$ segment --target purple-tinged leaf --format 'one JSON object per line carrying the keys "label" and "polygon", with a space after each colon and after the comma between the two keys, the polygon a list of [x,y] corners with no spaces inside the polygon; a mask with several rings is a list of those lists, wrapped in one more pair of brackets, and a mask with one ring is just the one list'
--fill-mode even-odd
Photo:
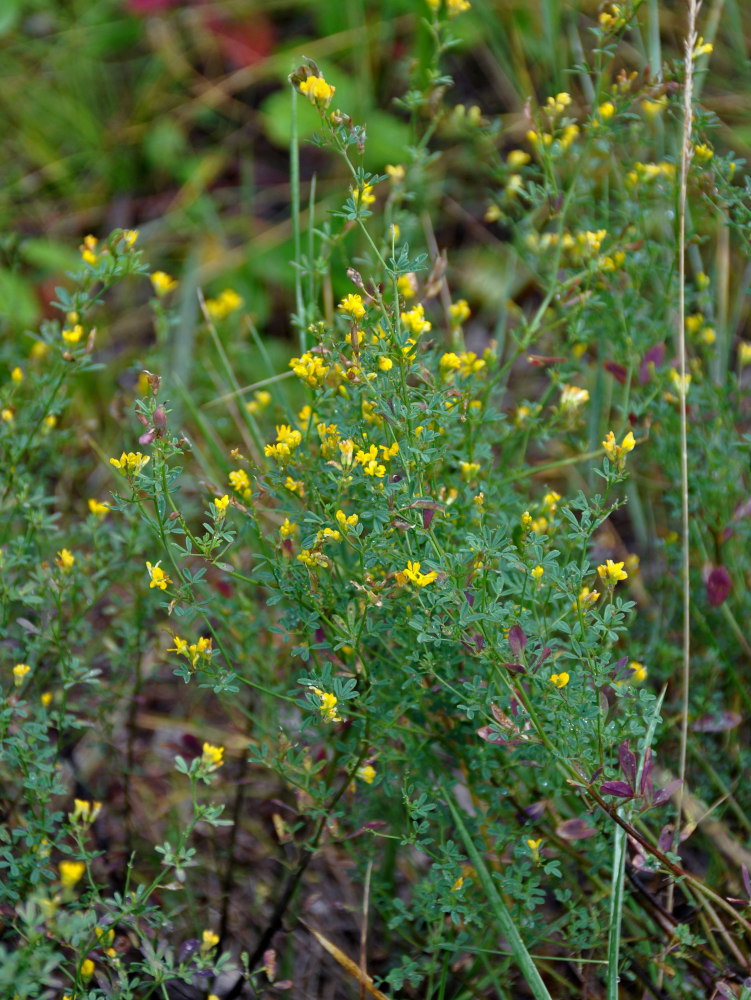
{"label": "purple-tinged leaf", "polygon": [[651,748],[648,747],[645,756],[640,785],[640,789],[641,795],[647,798],[647,800],[651,799],[653,785],[652,780],[652,774],[654,765],[652,758]]}
{"label": "purple-tinged leaf", "polygon": [[527,817],[535,821],[539,820],[545,813],[548,803],[548,799],[542,799],[533,803],[532,803],[524,808],[524,812]]}
{"label": "purple-tinged leaf", "polygon": [[663,788],[656,791],[651,799],[651,805],[660,805],[669,800],[675,791],[676,792],[682,783],[682,779],[675,779]]}
{"label": "purple-tinged leaf", "polygon": [[545,646],[540,653],[537,660],[535,667],[535,672],[541,666],[550,655],[552,651],[550,646]]}
{"label": "purple-tinged leaf", "polygon": [[706,580],[706,587],[707,597],[711,606],[716,607],[722,605],[730,593],[732,585],[730,575],[727,569],[723,565],[713,569],[709,574]]}
{"label": "purple-tinged leaf", "polygon": [[435,510],[431,508],[426,508],[422,510],[423,529],[427,531],[430,527],[433,518],[435,513]]}
{"label": "purple-tinged leaf", "polygon": [[739,713],[730,711],[722,711],[718,713],[706,715],[701,717],[693,722],[690,727],[694,732],[712,733],[728,731],[738,727],[744,719]]}
{"label": "purple-tinged leaf", "polygon": [[632,787],[624,781],[616,780],[611,780],[603,783],[600,787],[600,793],[604,795],[614,795],[623,798],[633,798],[634,794]]}
{"label": "purple-tinged leaf", "polygon": [[621,770],[624,776],[629,783],[632,789],[635,789],[636,784],[637,766],[636,758],[633,752],[629,748],[629,741],[625,740],[619,747],[619,762]]}
{"label": "purple-tinged leaf", "polygon": [[628,369],[623,365],[619,363],[607,360],[603,364],[604,369],[610,373],[619,383],[623,385],[626,383],[628,375]]}
{"label": "purple-tinged leaf", "polygon": [[522,628],[518,625],[513,625],[509,631],[508,639],[512,654],[515,659],[519,660],[527,642],[527,637]]}
{"label": "purple-tinged leaf", "polygon": [[471,609],[474,605],[475,598],[472,591],[468,589],[465,592],[465,598]]}
{"label": "purple-tinged leaf", "polygon": [[658,849],[664,853],[670,850],[672,846],[674,830],[674,825],[671,823],[666,825],[661,829],[658,841]]}
{"label": "purple-tinged leaf", "polygon": [[556,833],[561,839],[568,840],[576,840],[589,838],[597,835],[597,830],[589,825],[585,819],[581,818],[575,818],[561,822],[556,828]]}
{"label": "purple-tinged leaf", "polygon": [[639,384],[643,386],[650,381],[654,370],[659,368],[663,364],[666,352],[665,343],[660,343],[649,349],[645,354],[641,364],[639,374]]}
{"label": "purple-tinged leaf", "polygon": [[504,663],[503,665],[507,670],[513,674],[522,674],[526,673],[526,668],[522,664],[516,663]]}
{"label": "purple-tinged leaf", "polygon": [[735,521],[743,519],[751,515],[751,497],[739,503],[734,512],[733,519]]}

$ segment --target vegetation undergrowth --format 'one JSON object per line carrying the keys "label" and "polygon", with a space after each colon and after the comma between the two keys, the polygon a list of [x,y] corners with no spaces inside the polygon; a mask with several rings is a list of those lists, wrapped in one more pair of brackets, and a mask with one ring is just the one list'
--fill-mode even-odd
{"label": "vegetation undergrowth", "polygon": [[[643,36],[642,3],[607,4],[594,19],[570,87],[528,102],[516,133],[477,108],[451,104],[450,62],[462,20],[477,16],[466,0],[427,4],[422,46],[398,109],[410,137],[401,162],[370,166],[366,124],[337,102],[338,82],[308,58],[290,75],[295,354],[281,371],[233,288],[205,298],[199,288],[201,360],[215,383],[200,396],[179,361],[185,338],[180,281],[146,264],[136,230],[84,237],[79,260],[30,345],[2,341],[7,377],[0,388],[2,632],[7,664],[0,717],[2,778],[0,983],[4,995],[23,998],[325,995],[319,979],[301,986],[300,935],[312,936],[331,958],[336,994],[438,998],[548,996],[749,996],[746,746],[739,733],[750,704],[744,676],[751,650],[743,628],[749,576],[748,377],[751,349],[728,305],[728,257],[748,253],[749,188],[740,159],[712,145],[717,121],[696,99],[683,119],[684,86],[694,73],[697,93],[713,45],[690,32],[686,58],[641,73],[624,68],[624,50]],[[99,345],[116,285],[148,279],[156,338],[113,456],[88,431],[80,391],[110,364]],[[471,148],[486,190],[470,229],[494,248],[504,300],[492,308],[438,246],[429,195],[449,140]],[[342,167],[336,203],[301,198],[298,110],[312,108],[320,120],[311,145]],[[687,685],[680,626],[687,583],[691,658]],[[681,489],[681,412],[685,414],[688,491]],[[239,383],[247,350],[254,351],[254,384]]]}

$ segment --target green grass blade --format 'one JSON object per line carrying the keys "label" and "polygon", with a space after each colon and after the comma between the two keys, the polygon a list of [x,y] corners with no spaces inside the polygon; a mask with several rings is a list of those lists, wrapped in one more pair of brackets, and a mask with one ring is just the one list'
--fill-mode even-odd
{"label": "green grass blade", "polygon": [[451,793],[445,785],[443,791],[454,823],[484,891],[498,925],[507,940],[518,965],[534,997],[538,1000],[552,1000],[550,995],[525,945],[481,855],[477,849],[462,819],[460,811]]}

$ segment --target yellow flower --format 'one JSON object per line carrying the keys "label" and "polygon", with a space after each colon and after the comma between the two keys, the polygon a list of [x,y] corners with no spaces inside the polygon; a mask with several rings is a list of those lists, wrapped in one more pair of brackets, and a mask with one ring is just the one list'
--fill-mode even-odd
{"label": "yellow flower", "polygon": [[96,265],[97,261],[96,249],[99,241],[92,235],[87,235],[84,239],[82,248],[81,249],[81,255],[83,260],[90,265]]}
{"label": "yellow flower", "polygon": [[76,824],[87,825],[93,823],[99,815],[102,806],[101,802],[96,801],[92,802],[75,798],[74,801],[74,811],[68,814],[68,818],[71,824]]}
{"label": "yellow flower", "polygon": [[606,563],[597,567],[597,571],[600,578],[608,587],[612,588],[620,581],[626,580],[628,576],[624,569],[624,562],[618,562],[608,559]]}
{"label": "yellow flower", "polygon": [[405,301],[415,297],[417,293],[418,286],[416,277],[414,272],[401,275],[397,280],[397,291]]}
{"label": "yellow flower", "polygon": [[642,109],[649,120],[653,119],[663,111],[667,105],[667,99],[664,95],[654,100],[646,99],[641,102]]}
{"label": "yellow flower", "polygon": [[48,708],[52,701],[52,693],[48,691],[41,694],[40,699],[41,703],[44,708]]}
{"label": "yellow flower", "polygon": [[18,366],[17,366],[12,369],[11,374],[11,378],[14,383],[19,384],[23,382],[24,376],[23,370]]}
{"label": "yellow flower", "polygon": [[223,496],[214,498],[214,504],[217,520],[221,519],[225,516],[229,503],[229,498],[226,494]]}
{"label": "yellow flower", "polygon": [[634,434],[630,430],[624,437],[620,445],[617,445],[614,434],[611,430],[601,444],[602,445],[608,458],[616,467],[617,471],[623,471],[626,460],[626,456],[635,446]]}
{"label": "yellow flower", "polygon": [[56,563],[63,573],[69,572],[72,568],[75,562],[75,558],[67,548],[64,548],[57,553]]}
{"label": "yellow flower", "polygon": [[741,368],[751,363],[751,343],[742,341],[739,342],[737,350],[738,364]]}
{"label": "yellow flower", "polygon": [[311,75],[304,80],[299,85],[299,91],[314,105],[320,108],[328,108],[336,89],[334,86],[328,84],[322,76]]}
{"label": "yellow flower", "polygon": [[598,111],[600,116],[603,121],[609,120],[615,112],[615,108],[612,102],[607,101],[600,105],[599,104]]}
{"label": "yellow flower", "polygon": [[[213,745],[204,741],[202,748],[201,764],[207,772],[215,771],[224,763],[223,759],[224,747]],[[215,939],[214,944],[218,943],[218,938]],[[207,932],[204,932],[204,940],[205,940]]]}
{"label": "yellow flower", "polygon": [[714,152],[711,147],[705,144],[697,144],[694,148],[694,155],[698,163],[705,163],[712,159]]}
{"label": "yellow flower", "polygon": [[323,381],[330,370],[330,366],[325,365],[323,361],[319,355],[315,355],[310,352],[307,352],[297,359],[297,357],[290,359],[289,366],[297,377],[308,384],[312,388],[317,388]]}
{"label": "yellow flower", "polygon": [[342,720],[338,713],[336,707],[338,699],[333,693],[328,693],[314,687],[312,690],[320,699],[320,709],[322,716],[324,722],[337,722]]}
{"label": "yellow flower", "polygon": [[600,596],[599,592],[588,587],[584,586],[581,590],[576,601],[573,606],[574,610],[586,611],[590,607],[596,603]]}
{"label": "yellow flower", "polygon": [[68,346],[73,346],[78,343],[83,335],[83,328],[80,324],[76,324],[75,326],[69,329],[62,329],[62,338]]}
{"label": "yellow flower", "polygon": [[124,230],[121,237],[122,242],[124,243],[127,250],[132,249],[139,236],[139,230]]}
{"label": "yellow flower", "polygon": [[698,36],[692,54],[694,59],[702,55],[711,54],[713,50],[713,46],[712,43],[705,43],[703,37],[704,36]]}
{"label": "yellow flower", "polygon": [[539,584],[544,574],[544,567],[541,565],[536,565],[531,571],[531,575],[535,581]]}
{"label": "yellow flower", "polygon": [[428,332],[432,329],[432,324],[424,318],[424,308],[421,303],[412,308],[412,310],[405,312],[401,312],[400,316],[403,326],[411,333],[417,335]]}
{"label": "yellow flower", "polygon": [[385,167],[385,171],[394,183],[399,183],[405,179],[406,174],[404,166],[387,164]]}
{"label": "yellow flower", "polygon": [[471,313],[468,303],[465,299],[460,299],[450,305],[449,310],[452,328],[460,325],[470,317]]}
{"label": "yellow flower", "polygon": [[242,469],[230,471],[228,478],[231,485],[236,492],[241,493],[249,488],[249,479],[246,472]]}
{"label": "yellow flower", "polygon": [[376,769],[370,764],[361,766],[357,771],[356,776],[360,779],[368,784],[372,784],[376,775]]}
{"label": "yellow flower", "polygon": [[63,889],[72,889],[80,880],[83,877],[86,867],[84,862],[61,861],[58,867],[61,885]]}
{"label": "yellow flower", "polygon": [[92,960],[87,958],[81,963],[80,974],[82,979],[87,980],[91,979],[95,970],[95,966]]}
{"label": "yellow flower", "polygon": [[283,540],[292,537],[298,533],[298,525],[287,518],[285,518],[279,529],[280,536]]}
{"label": "yellow flower", "polygon": [[531,514],[527,511],[525,511],[522,516],[520,520],[521,526],[523,531],[527,531],[531,528],[533,521]]}
{"label": "yellow flower", "polygon": [[262,412],[266,409],[271,402],[272,398],[271,393],[265,390],[259,390],[254,393],[254,399],[245,404],[246,410],[250,413],[256,415]]}
{"label": "yellow flower", "polygon": [[159,563],[153,565],[147,560],[146,565],[150,580],[149,589],[157,588],[163,591],[166,590],[168,584],[172,583],[171,578],[160,568]]}
{"label": "yellow flower", "polygon": [[446,0],[447,11],[450,18],[452,18],[471,9],[471,3],[467,0]]}
{"label": "yellow flower", "polygon": [[140,452],[134,453],[127,453],[123,452],[120,459],[110,458],[110,464],[130,476],[138,475],[145,466],[150,460],[150,456],[144,456]]}
{"label": "yellow flower", "polygon": [[88,506],[91,514],[101,518],[106,517],[109,512],[110,508],[106,505],[93,498],[88,498]]}
{"label": "yellow flower", "polygon": [[518,168],[529,164],[531,160],[531,156],[526,151],[519,149],[514,149],[509,152],[506,158],[506,161],[509,166],[513,168]]}
{"label": "yellow flower", "polygon": [[353,191],[353,200],[356,206],[360,207],[372,204],[376,201],[376,197],[372,192],[372,185],[366,185],[359,189],[359,188]]}
{"label": "yellow flower", "polygon": [[14,685],[20,688],[26,676],[31,670],[30,666],[26,664],[21,663],[14,665],[13,669]]}
{"label": "yellow flower", "polygon": [[349,294],[338,304],[338,309],[344,313],[349,315],[355,320],[359,320],[365,315],[366,309],[360,294]]}
{"label": "yellow flower", "polygon": [[407,567],[402,572],[403,576],[408,580],[420,587],[426,586],[435,581],[438,575],[436,571],[431,571],[425,575],[421,571],[421,562],[416,562],[408,561]]}
{"label": "yellow flower", "polygon": [[160,297],[165,296],[176,288],[178,284],[177,280],[172,277],[164,271],[157,271],[150,275],[150,279],[155,292]]}
{"label": "yellow flower", "polygon": [[631,661],[629,665],[630,670],[632,671],[631,680],[636,684],[642,683],[646,679],[648,671],[646,667],[639,661]]}
{"label": "yellow flower", "polygon": [[218,321],[224,319],[232,312],[239,308],[243,305],[243,299],[233,289],[224,289],[216,299],[207,299],[205,303],[206,311],[209,317],[213,321]]}
{"label": "yellow flower", "polygon": [[590,395],[587,389],[583,389],[575,386],[566,384],[561,387],[560,407],[563,412],[568,413],[574,412],[589,401]]}
{"label": "yellow flower", "polygon": [[335,516],[343,532],[346,534],[350,527],[354,527],[358,522],[359,518],[357,514],[345,515],[342,510],[337,510]]}
{"label": "yellow flower", "polygon": [[462,476],[465,480],[470,481],[476,477],[479,473],[481,468],[480,463],[473,462],[459,461]]}
{"label": "yellow flower", "polygon": [[570,677],[567,671],[550,675],[550,680],[553,685],[560,689],[564,688],[569,683]]}
{"label": "yellow flower", "polygon": [[535,863],[539,863],[540,855],[540,849],[542,842],[542,838],[537,839],[527,839],[526,843],[530,850],[530,852]]}

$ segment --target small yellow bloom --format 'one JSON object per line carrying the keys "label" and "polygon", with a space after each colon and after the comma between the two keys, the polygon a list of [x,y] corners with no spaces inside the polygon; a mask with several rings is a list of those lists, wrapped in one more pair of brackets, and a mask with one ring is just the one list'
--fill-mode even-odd
{"label": "small yellow bloom", "polygon": [[631,680],[636,684],[642,683],[646,679],[648,671],[646,667],[639,661],[631,661],[629,665],[630,670],[632,671]]}
{"label": "small yellow bloom", "polygon": [[320,108],[328,108],[336,89],[334,86],[328,84],[323,77],[312,75],[303,80],[299,85],[299,91],[314,105]]}
{"label": "small yellow bloom", "polygon": [[393,363],[392,359],[382,355],[378,360],[378,367],[381,371],[386,372],[390,371],[393,367]]}
{"label": "small yellow bloom", "polygon": [[572,385],[563,385],[561,388],[560,405],[563,412],[568,413],[574,412],[589,401],[590,395],[587,389],[583,389]]}
{"label": "small yellow bloom", "polygon": [[597,108],[601,119],[605,121],[609,120],[615,112],[615,107],[612,102],[606,101]]}
{"label": "small yellow bloom", "polygon": [[225,516],[229,503],[229,496],[225,494],[223,497],[214,497],[214,506],[217,520],[221,519]]}
{"label": "small yellow bloom", "polygon": [[438,575],[436,571],[431,571],[425,575],[421,571],[421,562],[416,562],[408,561],[407,567],[402,572],[404,577],[418,586],[423,587],[428,585],[436,579]]}
{"label": "small yellow bloom", "polygon": [[241,493],[245,491],[249,488],[249,479],[246,472],[242,469],[230,471],[228,478],[231,485],[236,492]]}
{"label": "small yellow bloom", "polygon": [[531,160],[531,156],[527,152],[520,149],[514,149],[507,154],[506,161],[509,166],[515,169],[529,164]]}
{"label": "small yellow bloom", "polygon": [[58,867],[61,885],[63,889],[72,889],[78,883],[85,873],[86,867],[84,862],[65,861],[61,861]]}
{"label": "small yellow bloom", "polygon": [[8,423],[12,423],[14,419],[14,412],[11,408],[5,407],[0,410],[0,417],[4,422]]}
{"label": "small yellow bloom", "polygon": [[28,664],[18,663],[13,668],[14,685],[17,687],[21,686],[26,676],[30,672],[31,668]]}
{"label": "small yellow bloom", "polygon": [[646,99],[641,102],[641,106],[647,118],[651,120],[660,115],[667,105],[667,99],[664,95],[655,100]]}
{"label": "small yellow bloom", "polygon": [[76,798],[74,801],[74,811],[68,814],[69,821],[73,824],[78,824],[87,825],[93,823],[96,819],[101,811],[102,803],[97,801],[92,802]]}
{"label": "small yellow bloom", "polygon": [[342,720],[338,713],[336,707],[338,699],[333,693],[328,693],[314,687],[312,691],[320,700],[320,710],[322,715],[323,721],[330,722],[337,722]]}
{"label": "small yellow bloom", "polygon": [[109,512],[110,508],[106,505],[93,498],[88,498],[88,505],[90,513],[98,517],[106,517]]}
{"label": "small yellow bloom", "polygon": [[[204,741],[202,749],[201,763],[205,770],[209,772],[216,770],[225,763],[223,762],[224,747],[213,745]],[[217,938],[214,943],[219,942]],[[204,932],[204,940],[206,933],[208,932]]]}
{"label": "small yellow bloom", "polygon": [[405,179],[406,173],[404,166],[387,164],[385,167],[385,171],[394,183],[400,183]]}
{"label": "small yellow bloom", "polygon": [[357,320],[361,319],[365,315],[366,309],[360,294],[349,294],[342,299],[338,306],[339,310]]}
{"label": "small yellow bloom", "polygon": [[589,607],[593,606],[600,597],[600,593],[595,590],[591,590],[588,586],[583,586],[573,607],[576,610],[586,611]]}
{"label": "small yellow bloom", "polygon": [[432,324],[425,319],[423,304],[417,304],[412,310],[405,312],[401,312],[400,317],[402,325],[410,332],[415,335],[419,335],[428,332],[432,329]]}
{"label": "small yellow bloom", "polygon": [[521,526],[524,532],[528,531],[531,528],[533,521],[531,514],[527,511],[525,511],[522,516],[520,520]]}
{"label": "small yellow bloom", "polygon": [[83,328],[80,324],[76,324],[74,327],[62,330],[62,339],[70,346],[76,345],[80,340],[83,335]]}
{"label": "small yellow bloom", "polygon": [[149,589],[157,588],[165,592],[167,585],[172,583],[171,578],[160,568],[159,563],[153,565],[148,561],[145,562],[150,579]]}
{"label": "small yellow bloom", "polygon": [[742,341],[738,345],[737,352],[738,364],[740,368],[742,368],[751,363],[751,343]]}
{"label": "small yellow bloom", "polygon": [[254,393],[254,398],[245,404],[246,410],[250,413],[256,415],[262,412],[268,407],[272,400],[271,393],[265,390],[259,390]]}
{"label": "small yellow bloom", "polygon": [[205,956],[215,948],[218,944],[220,939],[218,935],[210,930],[207,929],[202,932],[202,941],[200,947],[200,953]]}
{"label": "small yellow bloom", "polygon": [[624,562],[618,562],[608,559],[606,563],[597,567],[597,571],[600,578],[609,588],[613,587],[619,582],[627,579],[628,575],[624,568]]}
{"label": "small yellow bloom", "polygon": [[602,445],[608,458],[616,467],[617,471],[623,471],[626,460],[626,456],[635,446],[635,439],[633,434],[630,430],[624,437],[620,445],[617,444],[614,434],[611,430],[601,444]]}
{"label": "small yellow bloom", "polygon": [[397,280],[397,291],[405,301],[415,297],[417,293],[418,287],[417,278],[413,272],[401,275]]}
{"label": "small yellow bloom", "polygon": [[357,771],[356,774],[358,778],[368,784],[372,784],[376,775],[376,770],[371,764],[361,766]]}
{"label": "small yellow bloom", "polygon": [[449,310],[452,327],[457,327],[462,325],[471,315],[470,307],[465,299],[460,299],[450,305]]}
{"label": "small yellow bloom", "polygon": [[75,562],[75,558],[67,548],[64,548],[57,553],[56,563],[63,573],[69,572],[72,568]]}
{"label": "small yellow bloom", "polygon": [[336,519],[342,530],[346,534],[350,527],[354,527],[358,523],[359,519],[358,514],[345,515],[342,510],[337,510],[335,515]]}
{"label": "small yellow bloom", "polygon": [[699,56],[712,53],[713,49],[713,44],[704,42],[703,36],[698,36],[691,56],[695,59]]}
{"label": "small yellow bloom", "polygon": [[284,521],[280,526],[279,531],[282,540],[295,536],[298,532],[299,529],[297,524],[291,521],[286,517]]}
{"label": "small yellow bloom", "polygon": [[353,199],[356,206],[366,206],[372,204],[376,201],[376,197],[372,192],[372,185],[366,185],[361,189],[356,189],[353,193]]}
{"label": "small yellow bloom", "polygon": [[88,981],[92,977],[95,970],[95,966],[92,960],[87,958],[81,963],[80,973],[82,980]]}
{"label": "small yellow bloom", "polygon": [[127,250],[132,249],[139,236],[139,230],[124,230],[121,238]]}
{"label": "small yellow bloom", "polygon": [[560,689],[564,688],[569,683],[570,677],[567,671],[550,675],[550,680],[553,685]]}
{"label": "small yellow bloom", "polygon": [[212,321],[219,321],[224,319],[231,313],[239,308],[243,305],[243,299],[233,289],[224,289],[216,299],[207,299],[205,302],[206,312]]}
{"label": "small yellow bloom", "polygon": [[19,384],[23,382],[24,376],[23,370],[18,366],[17,366],[12,369],[11,374],[11,378],[14,383]]}
{"label": "small yellow bloom", "polygon": [[535,863],[539,863],[540,855],[540,849],[542,842],[542,837],[537,839],[527,839],[526,843],[530,850],[530,852]]}
{"label": "small yellow bloom", "polygon": [[48,708],[51,704],[52,700],[52,693],[48,691],[41,694],[40,699],[41,703],[44,708]]}
{"label": "small yellow bloom", "polygon": [[535,581],[539,584],[544,574],[544,567],[541,565],[536,565],[531,571],[531,575]]}
{"label": "small yellow bloom", "polygon": [[178,284],[177,280],[172,277],[164,271],[157,271],[150,275],[150,279],[155,292],[160,297],[165,296],[175,289]]}
{"label": "small yellow bloom", "polygon": [[132,453],[128,453],[122,452],[120,459],[112,458],[109,461],[112,466],[124,472],[129,476],[137,476],[150,460],[150,456],[144,456],[140,452]]}
{"label": "small yellow bloom", "polygon": [[480,463],[472,462],[460,461],[460,466],[462,477],[468,482],[475,478],[479,473],[481,468]]}
{"label": "small yellow bloom", "polygon": [[96,265],[97,261],[96,249],[99,241],[92,235],[87,235],[84,239],[82,248],[81,249],[81,255],[83,260],[90,265]]}

